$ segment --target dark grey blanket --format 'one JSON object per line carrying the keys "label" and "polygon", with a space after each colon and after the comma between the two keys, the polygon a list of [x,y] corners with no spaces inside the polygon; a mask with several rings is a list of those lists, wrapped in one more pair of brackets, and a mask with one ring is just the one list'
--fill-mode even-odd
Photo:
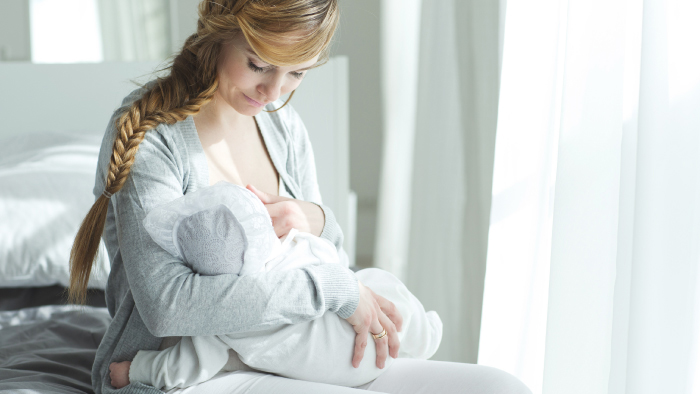
{"label": "dark grey blanket", "polygon": [[80,308],[68,305],[51,305],[12,311],[0,312],[0,392],[37,393],[92,393],[91,380],[91,370],[96,350],[110,322],[110,317],[106,308],[90,307]]}

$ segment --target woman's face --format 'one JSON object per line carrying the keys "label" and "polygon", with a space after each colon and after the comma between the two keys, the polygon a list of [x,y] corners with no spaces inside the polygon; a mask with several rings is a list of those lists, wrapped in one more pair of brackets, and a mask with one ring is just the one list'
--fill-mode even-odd
{"label": "woman's face", "polygon": [[279,67],[265,63],[253,51],[241,33],[233,41],[223,46],[221,59],[218,66],[219,86],[216,94],[242,115],[253,116],[259,113],[265,105],[276,100],[281,96],[297,88],[309,68],[318,61],[318,56],[304,63],[292,66]]}

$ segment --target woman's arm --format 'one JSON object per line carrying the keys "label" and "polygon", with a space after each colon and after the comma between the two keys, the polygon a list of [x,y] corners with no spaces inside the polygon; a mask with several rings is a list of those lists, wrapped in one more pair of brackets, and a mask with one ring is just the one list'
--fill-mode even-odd
{"label": "woman's arm", "polygon": [[[368,338],[368,332],[380,333],[385,328],[388,335],[376,341],[377,356],[376,365],[380,368],[384,368],[386,356],[390,355],[394,358],[398,357],[400,344],[397,332],[401,330],[403,319],[393,303],[375,294],[369,289],[360,285],[360,301],[356,310],[351,317],[346,319],[353,327],[357,334],[352,364],[357,367],[362,359]],[[325,225],[321,236],[336,244],[341,261],[348,262],[348,256],[342,247],[343,239],[343,233],[330,208],[322,204],[317,178],[315,162],[312,146],[306,129],[301,119],[295,110],[289,104],[281,116],[286,116],[285,123],[289,126],[293,141],[297,167],[296,178],[304,194],[304,199],[316,203],[323,209],[325,216]]]}
{"label": "woman's arm", "polygon": [[149,209],[183,196],[183,180],[191,176],[186,154],[177,150],[186,144],[177,140],[178,136],[172,129],[161,126],[146,133],[124,187],[112,197],[121,256],[131,292],[141,316],[150,332],[156,336],[184,336],[209,335],[253,331],[315,319],[329,310],[348,318],[354,311],[359,300],[358,285],[353,275],[343,267],[332,265],[320,265],[289,271],[239,277],[234,275],[203,276],[196,274],[182,262],[158,246],[143,228],[143,220]]}

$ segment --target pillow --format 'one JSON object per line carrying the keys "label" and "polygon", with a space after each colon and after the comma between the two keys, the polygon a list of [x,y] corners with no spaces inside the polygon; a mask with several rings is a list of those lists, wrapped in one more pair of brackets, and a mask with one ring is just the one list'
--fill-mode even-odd
{"label": "pillow", "polygon": [[[81,222],[94,202],[93,189],[97,161],[101,140],[101,136],[58,133],[31,133],[0,141],[0,287],[35,287],[57,285],[69,286],[69,256],[73,241]],[[109,262],[106,249],[101,241],[97,262],[92,271],[88,287],[104,289],[109,270]]]}

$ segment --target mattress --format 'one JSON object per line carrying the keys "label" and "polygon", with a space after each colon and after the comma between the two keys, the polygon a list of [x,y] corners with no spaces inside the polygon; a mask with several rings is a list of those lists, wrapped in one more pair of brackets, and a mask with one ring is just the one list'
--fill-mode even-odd
{"label": "mattress", "polygon": [[[0,289],[0,364],[0,392],[35,393],[92,393],[91,378],[91,369],[97,348],[110,322],[110,315],[104,306],[89,306],[61,305],[63,287],[56,287],[17,289]],[[105,304],[99,292],[91,297],[93,304]],[[38,305],[36,304],[54,304],[58,305]]]}

